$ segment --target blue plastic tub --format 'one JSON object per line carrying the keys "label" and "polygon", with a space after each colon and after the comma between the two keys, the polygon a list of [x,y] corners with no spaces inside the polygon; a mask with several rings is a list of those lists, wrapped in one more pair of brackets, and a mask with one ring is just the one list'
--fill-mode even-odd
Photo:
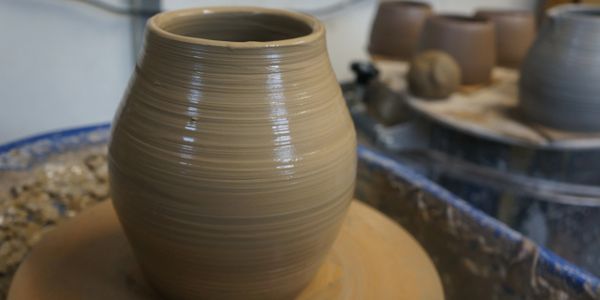
{"label": "blue plastic tub", "polygon": [[[443,281],[447,299],[600,299],[600,280],[530,241],[501,223],[479,211],[434,183],[394,160],[378,152],[359,146],[359,167],[356,194],[358,198],[375,207],[405,227],[422,244],[434,261]],[[72,151],[80,151],[95,145],[104,145],[108,140],[110,131],[108,123],[96,126],[84,127],[40,135],[0,146],[0,173],[27,169],[45,162],[50,156]]]}

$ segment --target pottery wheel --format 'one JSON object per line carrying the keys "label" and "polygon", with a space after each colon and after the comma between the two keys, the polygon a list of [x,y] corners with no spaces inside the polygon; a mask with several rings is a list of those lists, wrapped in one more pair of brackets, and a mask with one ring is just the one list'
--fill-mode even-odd
{"label": "pottery wheel", "polygon": [[[84,299],[161,299],[142,277],[110,202],[105,202],[94,207],[60,226],[37,244],[16,274],[8,296],[8,300],[35,299],[57,300]],[[313,281],[298,299],[389,299],[433,300],[444,299],[441,283],[432,263],[422,248],[407,232],[379,213],[363,204],[354,201],[338,238],[326,261]]]}

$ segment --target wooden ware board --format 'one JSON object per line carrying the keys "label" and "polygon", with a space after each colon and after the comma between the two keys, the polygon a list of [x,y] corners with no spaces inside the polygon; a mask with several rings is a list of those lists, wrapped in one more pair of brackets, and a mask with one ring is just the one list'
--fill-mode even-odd
{"label": "wooden ware board", "polygon": [[[118,222],[110,200],[94,207],[60,226],[54,231],[49,233],[35,246],[27,260],[20,266],[9,292],[8,300],[28,300],[43,299],[47,300],[96,299],[160,299],[159,295],[145,281],[135,261],[130,248]],[[444,298],[440,279],[430,259],[418,243],[402,228],[376,211],[354,200],[340,234],[323,266],[313,281],[298,298],[303,300],[326,299],[391,299],[436,300]]]}

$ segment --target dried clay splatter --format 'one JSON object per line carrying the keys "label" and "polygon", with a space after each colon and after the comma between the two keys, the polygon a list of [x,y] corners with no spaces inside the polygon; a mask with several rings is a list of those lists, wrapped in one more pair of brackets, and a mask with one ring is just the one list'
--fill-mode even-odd
{"label": "dried clay splatter", "polygon": [[5,299],[13,276],[21,262],[33,246],[43,235],[62,221],[74,216],[88,206],[109,199],[108,177],[105,148],[97,148],[83,153],[61,155],[49,160],[49,162],[27,171],[0,174],[0,233],[0,299]]}

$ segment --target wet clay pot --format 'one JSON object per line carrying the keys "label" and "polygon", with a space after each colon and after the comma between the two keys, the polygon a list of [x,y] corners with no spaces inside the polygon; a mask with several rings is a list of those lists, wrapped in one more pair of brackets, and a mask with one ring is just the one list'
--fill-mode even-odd
{"label": "wet clay pot", "polygon": [[369,49],[369,54],[400,60],[410,60],[416,51],[424,22],[432,13],[432,9],[429,4],[420,2],[400,1],[393,1],[380,3],[371,30]]}
{"label": "wet clay pot", "polygon": [[476,17],[487,18],[493,22],[495,27],[497,64],[498,65],[510,68],[519,68],[536,35],[536,21],[533,13],[526,10],[501,10],[485,9],[476,11]]}
{"label": "wet clay pot", "polygon": [[288,299],[299,293],[311,280],[334,241],[353,195],[356,167],[355,132],[327,55],[324,26],[314,18],[306,15],[271,9],[235,7],[180,10],[158,14],[149,20],[144,48],[115,121],[109,151],[111,190],[115,209],[137,259],[150,283],[165,297],[175,299]]}
{"label": "wet clay pot", "polygon": [[495,64],[496,55],[495,50],[495,33],[493,23],[487,19],[479,17],[472,17],[453,15],[439,15],[428,18],[424,28],[420,45],[420,52],[428,50],[439,50],[447,53],[455,59],[461,69],[462,85],[473,85],[486,84],[490,82],[492,69]]}
{"label": "wet clay pot", "polygon": [[522,65],[520,81],[520,107],[525,116],[529,119],[547,126],[573,131],[600,131],[600,6],[576,5],[564,5],[555,7],[548,12],[547,19],[542,26],[535,42]]}

